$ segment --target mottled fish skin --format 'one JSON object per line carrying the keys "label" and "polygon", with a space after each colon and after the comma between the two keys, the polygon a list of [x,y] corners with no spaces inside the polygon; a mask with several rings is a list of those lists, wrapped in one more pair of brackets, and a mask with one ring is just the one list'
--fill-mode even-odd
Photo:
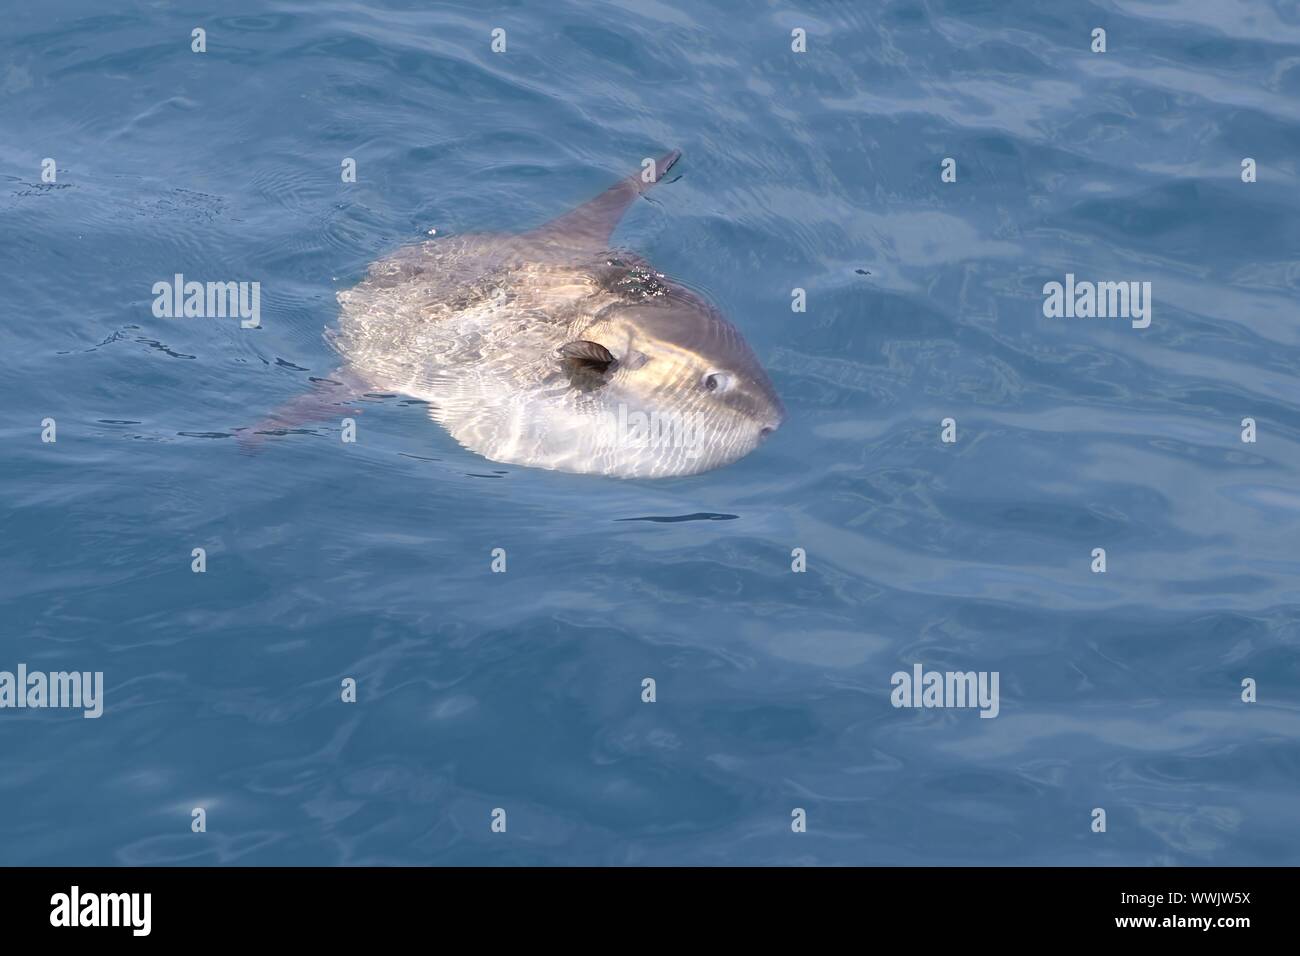
{"label": "mottled fish skin", "polygon": [[[606,250],[614,224],[645,187],[635,175],[540,230],[515,236],[473,235],[443,238],[406,247],[373,264],[363,282],[338,294],[341,311],[338,331],[330,339],[345,360],[347,371],[378,391],[399,393],[429,402],[429,414],[465,447],[494,461],[570,472],[641,478],[689,475],[725,465],[749,453],[780,424],[784,412],[767,376],[739,332],[699,295],[658,273],[633,253]],[[660,175],[677,159],[674,152],[659,162]]]}

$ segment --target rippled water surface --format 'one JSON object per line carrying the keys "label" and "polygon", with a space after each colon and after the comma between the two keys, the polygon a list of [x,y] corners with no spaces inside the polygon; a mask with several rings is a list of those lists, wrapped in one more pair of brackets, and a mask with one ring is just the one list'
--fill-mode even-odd
{"label": "rippled water surface", "polygon": [[[1299,309],[1300,17],[1291,3],[991,0],[869,2],[135,3],[6,3],[0,41],[0,493],[0,669],[103,670],[106,712],[0,710],[0,863],[331,864],[1272,864],[1300,862]],[[243,457],[234,436],[338,365],[322,334],[337,318],[335,298],[378,256],[428,234],[524,230],[566,210],[671,146],[684,160],[623,222],[617,241],[708,295],[745,332],[789,409],[782,431],[740,463],[699,477],[632,483],[498,465],[464,450],[400,395],[367,403],[354,446],[320,422]],[[151,286],[180,272],[191,279],[261,282],[261,330],[227,319],[155,319]],[[1000,673],[1000,713],[891,707],[891,674],[914,666]],[[1043,317],[1044,283],[1077,279],[1152,283],[1152,323]],[[489,572],[492,549],[507,549],[508,573]],[[191,834],[192,808],[207,809],[207,833]],[[808,53],[790,51],[793,28],[807,29]],[[340,182],[343,157],[357,160],[358,182]],[[1090,52],[1093,28],[1107,29],[1107,53]],[[41,183],[42,158],[57,160],[57,183]],[[793,808],[807,810],[808,833],[791,833]],[[208,52],[190,52],[193,28],[206,28]],[[207,573],[191,573],[193,548],[207,549]],[[358,702],[339,700],[345,677],[358,680]],[[807,312],[791,312],[791,289],[807,290]],[[807,573],[791,573],[792,549],[806,549]],[[496,807],[509,814],[504,836],[488,827]],[[1257,681],[1258,703],[1242,703],[1242,679]],[[1107,810],[1107,833],[1091,832],[1093,808]],[[942,419],[955,419],[957,442],[940,442]]]}

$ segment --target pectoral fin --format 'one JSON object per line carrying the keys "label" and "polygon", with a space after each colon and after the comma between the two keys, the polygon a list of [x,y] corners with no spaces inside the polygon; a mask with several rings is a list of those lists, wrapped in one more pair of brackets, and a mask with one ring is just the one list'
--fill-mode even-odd
{"label": "pectoral fin", "polygon": [[571,385],[580,391],[589,392],[604,386],[608,380],[608,373],[616,364],[615,357],[603,346],[590,340],[575,340],[565,344],[558,349],[564,371]]}
{"label": "pectoral fin", "polygon": [[559,350],[559,354],[566,359],[583,365],[596,371],[605,372],[615,361],[614,357],[603,345],[589,340],[576,340],[564,344]]}

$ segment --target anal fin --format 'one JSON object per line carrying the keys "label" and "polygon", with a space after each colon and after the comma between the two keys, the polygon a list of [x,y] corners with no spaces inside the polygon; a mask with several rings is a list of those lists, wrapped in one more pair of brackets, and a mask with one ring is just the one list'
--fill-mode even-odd
{"label": "anal fin", "polygon": [[266,417],[255,424],[239,430],[238,443],[242,453],[256,454],[266,441],[274,437],[306,432],[305,425],[338,419],[363,412],[364,409],[350,405],[367,392],[367,386],[359,379],[340,368],[328,378],[313,379],[313,389],[294,398],[277,408]]}

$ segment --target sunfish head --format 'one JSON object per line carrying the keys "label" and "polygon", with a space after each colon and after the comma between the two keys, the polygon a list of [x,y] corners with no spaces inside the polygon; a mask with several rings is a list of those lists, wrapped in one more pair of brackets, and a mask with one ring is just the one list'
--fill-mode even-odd
{"label": "sunfish head", "polygon": [[627,477],[663,477],[693,474],[724,466],[749,454],[781,426],[785,410],[765,371],[739,332],[715,309],[686,289],[663,287],[654,298],[639,303],[620,303],[601,310],[559,354],[572,387],[582,393],[591,415],[585,418],[597,432],[593,465],[606,474]]}

